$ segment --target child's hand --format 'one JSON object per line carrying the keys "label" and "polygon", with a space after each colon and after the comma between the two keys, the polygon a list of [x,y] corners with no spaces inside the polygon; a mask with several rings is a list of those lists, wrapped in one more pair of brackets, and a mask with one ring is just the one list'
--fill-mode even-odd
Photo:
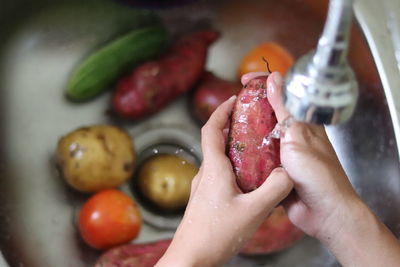
{"label": "child's hand", "polygon": [[[316,237],[322,240],[333,238],[339,227],[342,209],[349,203],[359,199],[352,187],[330,143],[323,127],[302,123],[296,122],[290,126],[281,141],[281,158],[282,164],[295,184],[295,191],[284,203],[291,221],[309,235]],[[267,80],[269,101],[274,109],[279,123],[289,116],[282,102],[281,90],[282,84],[282,80],[279,73],[272,73]]]}
{"label": "child's hand", "polygon": [[[294,190],[283,203],[291,221],[306,233],[317,238],[328,247],[344,266],[400,266],[399,244],[394,237],[361,200],[352,187],[330,143],[323,127],[296,122],[290,126],[281,141],[281,162],[294,184]],[[279,73],[272,73],[267,81],[269,100],[276,113],[277,118],[279,123],[289,116],[282,102],[282,80]]]}
{"label": "child's hand", "polygon": [[286,172],[281,168],[275,169],[263,185],[252,193],[242,194],[236,183],[236,178],[229,158],[225,155],[226,141],[230,115],[235,99],[231,98],[220,106],[213,114],[207,123],[202,129],[202,147],[204,159],[199,172],[192,182],[191,196],[183,219],[166,254],[159,262],[157,266],[214,266],[224,262],[237,253],[244,244],[250,238],[272,209],[288,195],[293,185]]}

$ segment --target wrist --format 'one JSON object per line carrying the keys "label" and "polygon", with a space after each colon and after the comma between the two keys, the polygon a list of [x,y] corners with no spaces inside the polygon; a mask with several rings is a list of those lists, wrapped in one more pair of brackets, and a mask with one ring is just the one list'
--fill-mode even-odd
{"label": "wrist", "polygon": [[186,267],[209,266],[213,266],[209,262],[205,262],[205,259],[209,259],[212,257],[205,255],[207,257],[202,257],[202,251],[196,251],[195,248],[196,242],[192,240],[192,241],[187,242],[187,240],[183,238],[186,235],[180,235],[180,231],[178,230],[175,235],[173,240],[171,244],[163,256],[159,261],[155,267],[168,267],[172,266],[177,267]]}
{"label": "wrist", "polygon": [[320,238],[320,240],[335,256],[343,266],[377,266],[372,264],[373,260],[369,257],[379,250],[375,245],[382,244],[381,238],[388,232],[386,228],[362,200],[357,197],[349,202],[345,206],[338,215],[334,215],[337,217],[337,223],[327,234]]}
{"label": "wrist", "polygon": [[175,252],[168,249],[163,256],[157,263],[155,266],[158,267],[166,267],[170,266],[179,267],[192,267],[197,266],[185,258],[185,253],[181,253],[181,254]]}
{"label": "wrist", "polygon": [[325,221],[324,226],[317,235],[316,238],[320,240],[323,244],[329,248],[333,247],[342,242],[350,236],[355,236],[359,231],[363,231],[364,225],[369,224],[375,220],[374,216],[367,206],[366,206],[358,196],[350,199],[343,200],[337,203],[337,208],[331,215],[329,219]]}

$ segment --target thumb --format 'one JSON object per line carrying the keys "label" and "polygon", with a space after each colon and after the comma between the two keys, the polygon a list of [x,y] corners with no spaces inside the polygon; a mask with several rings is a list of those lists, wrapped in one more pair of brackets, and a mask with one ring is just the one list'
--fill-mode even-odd
{"label": "thumb", "polygon": [[267,90],[268,99],[271,105],[275,112],[278,122],[280,123],[283,121],[290,115],[286,109],[283,102],[283,88],[282,90],[283,82],[282,77],[279,72],[274,72],[268,76],[267,83]]}
{"label": "thumb", "polygon": [[257,206],[262,210],[260,211],[270,210],[276,206],[284,199],[288,196],[291,191],[293,187],[293,182],[290,178],[287,172],[282,167],[278,167],[273,170],[270,175],[266,180],[260,187],[248,194],[248,200],[252,203],[257,203]]}

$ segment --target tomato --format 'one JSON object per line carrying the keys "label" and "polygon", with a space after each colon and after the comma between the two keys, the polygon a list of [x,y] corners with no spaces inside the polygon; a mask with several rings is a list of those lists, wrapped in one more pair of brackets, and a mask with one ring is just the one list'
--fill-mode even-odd
{"label": "tomato", "polygon": [[79,229],[82,237],[86,243],[95,248],[100,249],[106,249],[118,245],[126,243],[138,236],[140,230],[142,221],[139,209],[133,200],[128,196],[120,191],[113,189],[108,189],[99,192],[92,196],[83,206],[80,211],[79,218]]}
{"label": "tomato", "polygon": [[267,42],[259,45],[253,49],[247,54],[243,58],[241,62],[238,71],[239,78],[240,77],[245,74],[250,72],[263,71],[267,71],[266,63],[263,58],[268,62],[270,70],[273,71],[277,71],[284,75],[293,64],[294,62],[293,56],[283,47],[276,43],[272,42]]}

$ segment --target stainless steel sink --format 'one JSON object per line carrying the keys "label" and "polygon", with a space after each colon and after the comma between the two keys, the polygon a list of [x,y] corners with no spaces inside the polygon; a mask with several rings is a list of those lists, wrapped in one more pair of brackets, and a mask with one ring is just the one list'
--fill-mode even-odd
{"label": "stainless steel sink", "polygon": [[[115,1],[100,0],[52,1],[6,0],[0,9],[0,31],[1,35],[0,54],[0,240],[2,253],[10,266],[91,266],[100,254],[85,245],[80,239],[75,226],[76,211],[87,197],[68,188],[57,175],[51,158],[59,137],[79,126],[100,123],[113,123],[125,127],[134,138],[149,129],[162,126],[174,128],[194,138],[193,149],[199,152],[199,127],[188,113],[187,96],[183,96],[162,112],[148,120],[140,123],[120,123],[107,115],[110,94],[106,93],[86,104],[72,104],[64,98],[63,91],[71,70],[87,52],[100,43],[104,42],[117,32],[129,28],[132,9]],[[358,71],[361,87],[361,96],[354,117],[343,126],[328,128],[329,135],[352,183],[359,194],[396,235],[400,236],[400,177],[399,151],[397,146],[400,126],[396,106],[399,94],[400,79],[391,50],[388,36],[381,32],[378,26],[385,27],[384,13],[380,13],[375,1],[365,0],[356,3],[356,14],[373,54],[367,49],[367,43],[361,35],[354,42],[352,61]],[[201,0],[184,7],[158,10],[171,32],[182,32],[210,23],[222,32],[222,38],[210,49],[207,68],[222,77],[233,80],[238,62],[245,52],[258,43],[268,40],[279,40],[297,57],[312,49],[322,28],[323,14],[310,0],[258,1]],[[237,256],[227,266],[339,266],[334,258],[316,240],[306,237],[291,248],[276,254],[253,258]],[[173,231],[156,229],[146,224],[137,242],[156,240],[172,236]],[[378,67],[379,76],[372,60],[372,54]]]}

